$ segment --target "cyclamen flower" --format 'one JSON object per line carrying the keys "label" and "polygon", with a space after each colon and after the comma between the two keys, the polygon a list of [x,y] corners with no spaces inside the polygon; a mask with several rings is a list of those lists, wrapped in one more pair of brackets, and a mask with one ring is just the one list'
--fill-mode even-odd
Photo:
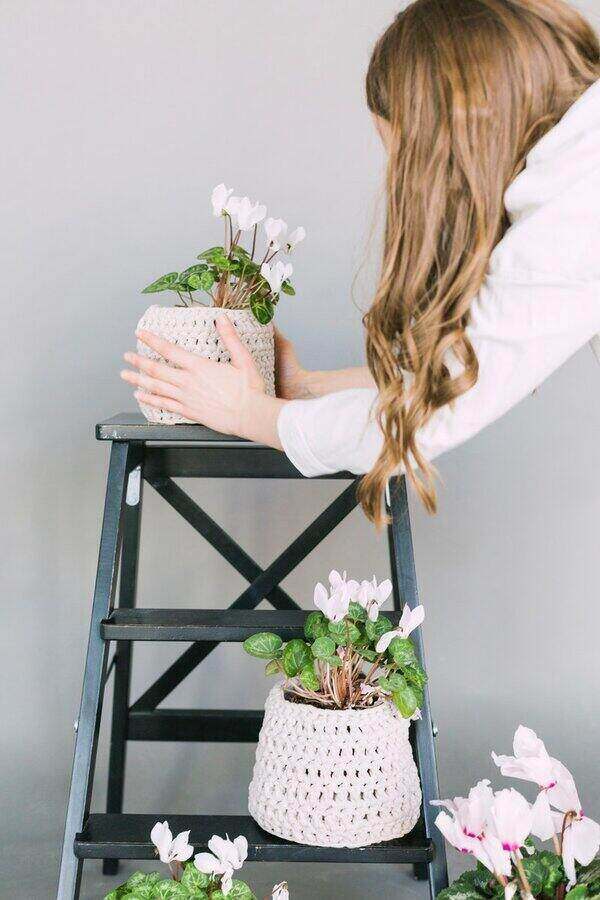
{"label": "cyclamen flower", "polygon": [[214,216],[219,217],[223,215],[227,210],[228,201],[233,192],[233,188],[229,189],[222,183],[213,188],[211,199]]}
{"label": "cyclamen flower", "polygon": [[494,795],[489,780],[482,780],[470,790],[468,797],[456,797],[452,800],[431,801],[431,805],[446,808],[454,817],[467,837],[481,839],[484,834],[494,799]]}
{"label": "cyclamen flower", "polygon": [[533,782],[544,790],[550,790],[556,786],[558,779],[558,761],[550,757],[543,742],[537,736],[534,731],[521,725],[515,732],[513,743],[514,756],[497,755],[492,751],[492,759],[505,776]]}
{"label": "cyclamen flower", "polygon": [[325,616],[330,622],[341,622],[347,614],[350,601],[350,597],[342,590],[334,591],[330,594],[322,584],[318,583],[315,587],[314,594],[314,604]]}
{"label": "cyclamen flower", "polygon": [[384,653],[388,648],[392,640],[397,637],[403,638],[407,638],[415,629],[421,625],[424,620],[425,614],[424,607],[420,605],[411,610],[407,603],[405,604],[398,628],[385,633],[379,640],[376,646],[376,653]]}
{"label": "cyclamen flower", "polygon": [[491,808],[491,821],[496,835],[500,841],[504,850],[514,853],[520,849],[531,833],[533,822],[533,815],[531,807],[527,800],[515,789],[507,789],[497,792],[494,796],[494,801]]}
{"label": "cyclamen flower", "polygon": [[287,882],[281,882],[281,883],[273,887],[272,896],[272,900],[289,900],[289,893],[288,886]]}
{"label": "cyclamen flower", "polygon": [[190,831],[181,832],[174,839],[167,820],[163,822],[157,822],[152,829],[150,837],[157,850],[160,861],[168,865],[176,861],[183,862],[189,860],[193,853],[193,847],[189,843],[189,839]]}
{"label": "cyclamen flower", "polygon": [[279,250],[281,246],[280,241],[284,238],[287,231],[287,224],[281,218],[277,219],[270,217],[265,220],[264,225],[267,240],[270,248],[274,250]]}
{"label": "cyclamen flower", "polygon": [[565,828],[562,846],[562,856],[563,864],[568,880],[569,890],[576,881],[575,860],[583,866],[589,865],[596,856],[600,847],[600,825],[590,818],[580,815],[569,821]]}
{"label": "cyclamen flower", "polygon": [[348,596],[349,601],[354,600],[359,587],[357,580],[347,578],[347,572],[345,571],[341,574],[336,570],[332,570],[329,575],[329,581],[332,591],[341,592]]}
{"label": "cyclamen flower", "polygon": [[211,853],[201,853],[196,855],[194,859],[194,865],[201,872],[208,875],[221,876],[221,891],[225,897],[231,889],[234,871],[241,868],[248,855],[248,842],[244,836],[239,836],[233,841],[215,835],[208,841],[208,846]]}
{"label": "cyclamen flower", "polygon": [[392,592],[392,583],[388,578],[378,585],[375,575],[371,582],[366,580],[362,581],[356,595],[356,601],[367,611],[368,617],[371,621],[376,621],[378,617],[380,608],[390,596]]}
{"label": "cyclamen flower", "polygon": [[304,240],[306,236],[306,232],[303,226],[299,226],[289,235],[286,244],[286,249],[288,253],[292,251],[297,244]]}
{"label": "cyclamen flower", "polygon": [[273,295],[278,295],[284,282],[291,277],[293,270],[292,265],[278,261],[272,266],[265,262],[261,267],[260,273],[264,279],[268,282],[270,288]]}
{"label": "cyclamen flower", "polygon": [[253,204],[248,197],[236,198],[231,197],[226,210],[237,219],[237,228],[243,231],[249,231],[266,217],[266,206],[257,203]]}

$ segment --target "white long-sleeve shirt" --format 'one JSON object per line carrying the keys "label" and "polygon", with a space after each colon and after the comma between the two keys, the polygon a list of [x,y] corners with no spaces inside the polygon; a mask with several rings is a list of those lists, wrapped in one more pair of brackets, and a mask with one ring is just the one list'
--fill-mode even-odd
{"label": "white long-sleeve shirt", "polygon": [[[600,82],[596,83],[574,104],[560,122],[531,150],[525,168],[506,191],[505,204],[512,224],[492,254],[485,282],[472,304],[468,334],[480,363],[477,384],[453,403],[438,410],[416,436],[423,456],[431,460],[471,438],[522,400],[600,330]],[[370,470],[382,449],[383,435],[373,416],[377,393],[374,389],[349,389],[316,399],[290,401],[283,407],[278,420],[278,433],[287,456],[304,475],[311,477],[346,470],[359,474]],[[599,389],[591,394],[600,399],[600,372]]]}

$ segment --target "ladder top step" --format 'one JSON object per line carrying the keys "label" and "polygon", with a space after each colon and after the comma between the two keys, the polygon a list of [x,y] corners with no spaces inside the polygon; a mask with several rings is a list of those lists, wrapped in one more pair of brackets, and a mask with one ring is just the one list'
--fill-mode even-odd
{"label": "ladder top step", "polygon": [[171,442],[176,441],[214,444],[225,443],[251,447],[251,443],[239,437],[221,434],[203,426],[195,424],[185,424],[165,425],[149,423],[140,412],[126,412],[118,414],[107,420],[97,423],[95,431],[97,439],[103,441],[138,441]]}
{"label": "ladder top step", "polygon": [[234,836],[245,835],[249,845],[248,861],[330,862],[347,863],[357,862],[372,863],[408,863],[427,862],[432,859],[432,843],[424,835],[419,826],[409,835],[404,838],[358,849],[312,847],[288,842],[267,834],[248,816],[201,816],[167,815],[163,813],[154,815],[128,814],[90,814],[81,834],[76,835],[74,846],[76,856],[82,858],[153,859],[155,847],[150,840],[150,831],[157,821],[167,819],[174,834],[191,828],[190,841],[198,853],[204,850],[213,834]]}
{"label": "ladder top step", "polygon": [[[217,642],[241,642],[256,632],[269,631],[279,635],[284,641],[303,636],[304,623],[309,612],[302,610],[256,610],[234,609],[217,610],[136,608],[132,609],[116,609],[101,624],[101,635],[106,640],[159,641],[192,642],[200,641]],[[385,615],[395,624],[399,621],[400,613],[393,611],[384,611]]]}

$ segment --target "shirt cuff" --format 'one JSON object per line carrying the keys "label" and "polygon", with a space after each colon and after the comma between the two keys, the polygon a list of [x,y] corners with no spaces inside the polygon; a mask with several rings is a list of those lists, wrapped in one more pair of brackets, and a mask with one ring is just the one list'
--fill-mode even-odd
{"label": "shirt cuff", "polygon": [[306,477],[315,477],[327,474],[331,474],[334,470],[329,469],[320,462],[314,454],[305,436],[305,431],[302,425],[302,413],[306,404],[311,404],[310,400],[294,400],[286,403],[282,408],[278,416],[277,425],[278,434],[284,451],[295,467]]}

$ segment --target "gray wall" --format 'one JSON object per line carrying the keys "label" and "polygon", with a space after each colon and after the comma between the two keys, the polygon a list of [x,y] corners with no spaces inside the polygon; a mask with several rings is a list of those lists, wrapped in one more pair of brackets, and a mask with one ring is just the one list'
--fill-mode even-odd
{"label": "gray wall", "polygon": [[[398,6],[397,0],[286,0],[200,0],[109,0],[102,2],[7,0],[1,16],[3,203],[2,271],[4,284],[2,374],[2,546],[3,726],[0,731],[3,798],[2,872],[13,877],[33,849],[38,861],[25,883],[0,893],[21,898],[52,897],[71,755],[97,550],[108,447],[93,442],[93,422],[133,406],[129,391],[118,379],[119,362],[145,303],[138,290],[158,273],[183,265],[220,235],[208,207],[209,190],[221,180],[266,202],[272,211],[307,227],[308,239],[296,256],[299,298],[282,303],[278,323],[295,340],[306,366],[331,367],[361,362],[360,314],[350,299],[352,280],[364,257],[384,161],[363,103],[362,79],[372,42]],[[414,526],[422,595],[428,611],[426,637],[444,793],[458,793],[479,776],[491,775],[489,747],[506,750],[519,721],[537,729],[577,775],[587,811],[600,816],[597,764],[598,523],[600,519],[598,367],[586,349],[554,375],[541,390],[477,439],[441,460],[441,512],[434,520],[415,507]],[[126,805],[136,811],[242,811],[253,748],[133,745]],[[242,588],[242,581],[147,489],[140,600],[143,605],[220,606]],[[191,490],[261,562],[267,563],[336,492],[332,484],[195,484]],[[336,565],[360,577],[386,573],[386,547],[358,512],[285,583],[308,605],[314,583]],[[172,698],[172,704],[257,705],[268,690],[258,667],[233,647],[220,649]],[[137,647],[133,696],[176,655],[173,647]],[[295,899],[336,894],[322,866],[295,873]],[[356,871],[346,896],[368,896],[366,871]],[[99,897],[98,867],[90,864],[84,896]],[[397,896],[390,874],[378,870],[380,897]],[[104,800],[105,755],[103,743],[95,804]],[[275,868],[253,874],[261,888],[285,872]],[[373,262],[359,282],[358,299],[367,299]],[[582,0],[581,7],[598,18],[599,0]]]}

